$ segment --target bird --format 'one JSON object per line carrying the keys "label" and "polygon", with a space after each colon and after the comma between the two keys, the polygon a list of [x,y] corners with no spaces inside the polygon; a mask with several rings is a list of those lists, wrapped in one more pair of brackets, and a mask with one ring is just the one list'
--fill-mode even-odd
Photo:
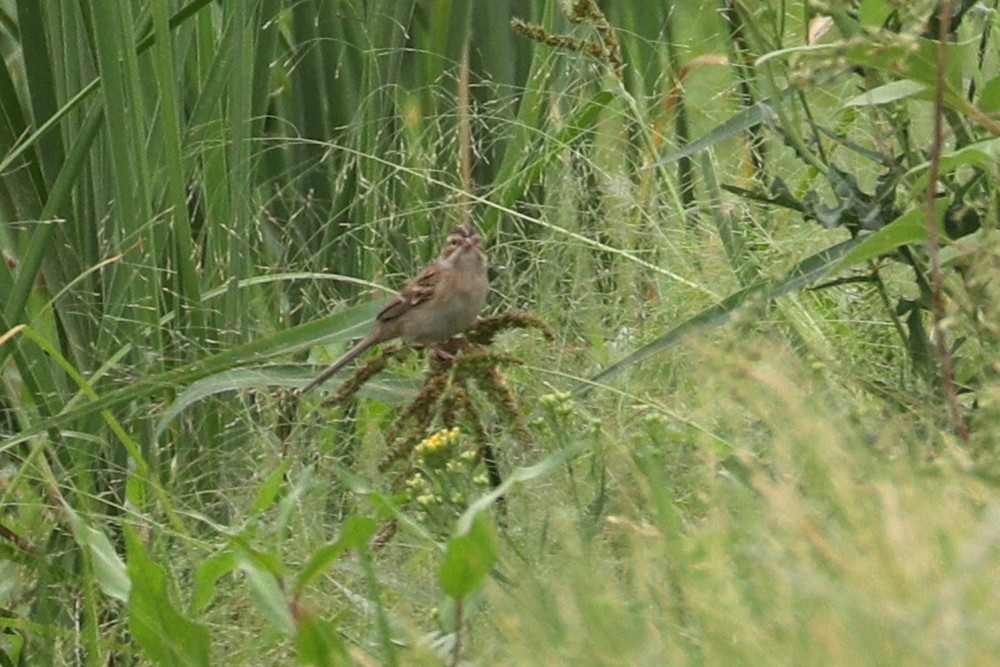
{"label": "bird", "polygon": [[440,254],[405,285],[378,314],[370,331],[363,339],[297,393],[301,396],[316,388],[368,349],[385,341],[397,338],[408,344],[425,345],[443,342],[464,331],[475,323],[485,304],[490,288],[487,272],[487,257],[480,243],[479,237],[472,225],[460,224],[451,231]]}

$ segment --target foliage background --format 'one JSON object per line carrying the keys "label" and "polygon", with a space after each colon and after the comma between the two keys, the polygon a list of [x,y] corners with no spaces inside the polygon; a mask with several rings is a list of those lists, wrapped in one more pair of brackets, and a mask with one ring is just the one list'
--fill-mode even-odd
{"label": "foliage background", "polygon": [[[997,2],[836,2],[600,3],[604,16],[558,0],[188,0],[0,0],[0,248],[0,362],[0,664],[344,664],[541,664],[995,664],[1000,653],[998,468],[997,115]],[[495,274],[489,313],[528,309],[556,330],[551,344],[528,332],[504,334],[496,345],[524,362],[504,369],[536,437],[527,447],[486,408],[487,422],[508,478],[506,516],[491,507],[489,490],[443,475],[455,500],[431,509],[402,492],[378,468],[385,430],[417,386],[417,361],[376,379],[346,411],[306,404],[287,425],[288,396],[364,329],[384,295],[433,254],[451,225],[472,216],[486,239]],[[510,27],[515,16],[557,40],[545,45]],[[380,550],[369,539],[391,517],[400,529]]]}

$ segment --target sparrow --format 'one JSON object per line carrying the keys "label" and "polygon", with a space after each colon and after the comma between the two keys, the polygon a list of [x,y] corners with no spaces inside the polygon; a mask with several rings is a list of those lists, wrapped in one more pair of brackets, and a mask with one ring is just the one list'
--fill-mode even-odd
{"label": "sparrow", "polygon": [[490,288],[487,273],[487,257],[480,244],[478,235],[472,227],[464,224],[456,227],[451,231],[439,256],[409,281],[377,315],[372,329],[361,341],[298,392],[300,396],[312,390],[371,347],[388,340],[399,338],[407,344],[424,345],[442,342],[466,330],[475,323],[484,305]]}

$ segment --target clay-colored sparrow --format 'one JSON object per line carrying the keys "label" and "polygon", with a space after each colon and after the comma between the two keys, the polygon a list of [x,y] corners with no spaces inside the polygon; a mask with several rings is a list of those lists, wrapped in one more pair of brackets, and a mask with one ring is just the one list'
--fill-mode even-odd
{"label": "clay-colored sparrow", "polygon": [[404,286],[402,290],[377,315],[373,328],[362,340],[298,393],[303,395],[318,386],[369,348],[380,343],[397,337],[409,344],[423,345],[442,342],[462,332],[474,324],[485,303],[489,290],[487,271],[487,259],[475,230],[468,225],[459,225],[450,234],[440,255]]}

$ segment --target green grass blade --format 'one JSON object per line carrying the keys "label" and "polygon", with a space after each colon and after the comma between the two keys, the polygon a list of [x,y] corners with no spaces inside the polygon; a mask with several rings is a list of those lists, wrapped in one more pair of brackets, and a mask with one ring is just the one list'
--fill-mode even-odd
{"label": "green grass blade", "polygon": [[574,388],[573,393],[582,394],[634,365],[673,347],[690,335],[707,327],[713,327],[724,323],[747,302],[757,298],[770,301],[803,288],[827,275],[838,266],[839,260],[860,243],[860,239],[851,239],[828,248],[801,261],[781,280],[775,283],[760,283],[740,290],[727,296],[717,304],[705,309],[676,326]]}

